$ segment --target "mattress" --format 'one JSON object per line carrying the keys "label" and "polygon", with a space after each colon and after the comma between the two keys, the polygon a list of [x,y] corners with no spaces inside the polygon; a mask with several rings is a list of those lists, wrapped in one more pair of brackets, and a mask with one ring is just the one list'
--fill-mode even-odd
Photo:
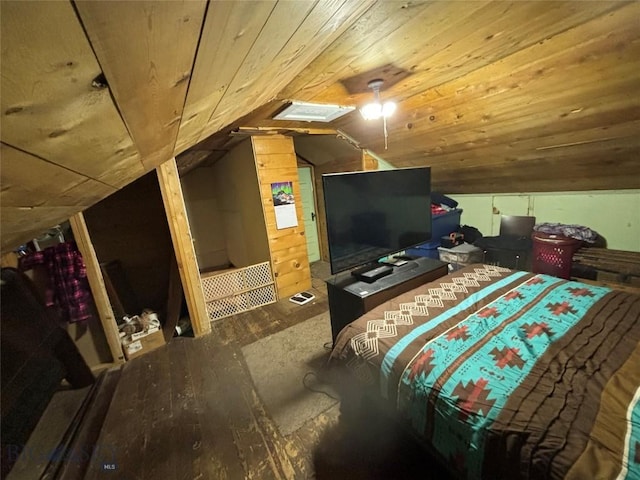
{"label": "mattress", "polygon": [[576,478],[640,478],[640,296],[549,276],[476,263],[386,302],[345,327],[338,335],[331,358],[355,377],[363,390],[375,393],[406,427],[424,443],[460,478]]}

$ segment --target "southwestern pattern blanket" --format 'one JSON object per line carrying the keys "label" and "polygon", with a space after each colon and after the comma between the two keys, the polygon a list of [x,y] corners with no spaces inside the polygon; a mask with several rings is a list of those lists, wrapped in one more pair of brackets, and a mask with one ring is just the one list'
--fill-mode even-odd
{"label": "southwestern pattern blanket", "polygon": [[618,478],[623,479],[640,478],[640,296],[553,277],[485,265],[473,265],[386,302],[346,327],[338,336],[332,356],[360,380],[365,388],[372,389],[460,478]]}

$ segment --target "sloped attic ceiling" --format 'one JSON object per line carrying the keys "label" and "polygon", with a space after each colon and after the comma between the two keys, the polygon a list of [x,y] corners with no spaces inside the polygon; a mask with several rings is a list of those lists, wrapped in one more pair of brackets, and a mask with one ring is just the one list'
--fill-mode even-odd
{"label": "sloped attic ceiling", "polygon": [[[230,130],[238,126],[273,126],[272,115],[289,99],[359,106],[371,97],[364,85],[375,76],[385,78],[383,97],[398,101],[399,113],[389,122],[389,149],[384,152],[381,126],[363,122],[356,111],[330,124],[397,166],[432,165],[434,185],[442,192],[514,191],[640,188],[640,39],[638,2],[436,1],[193,1],[66,1],[0,2],[2,52],[1,207],[2,249],[11,248],[102,199],[175,155],[194,164],[225,148]],[[284,127],[327,128],[327,125],[277,123]]]}

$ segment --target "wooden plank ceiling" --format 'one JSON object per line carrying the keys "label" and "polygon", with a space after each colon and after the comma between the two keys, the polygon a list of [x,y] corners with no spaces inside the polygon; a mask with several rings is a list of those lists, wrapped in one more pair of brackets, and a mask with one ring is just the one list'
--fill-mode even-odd
{"label": "wooden plank ceiling", "polygon": [[[1,244],[4,252],[86,208],[176,155],[183,170],[220,155],[238,138],[228,134],[238,127],[322,130],[337,129],[396,166],[432,165],[434,188],[447,193],[543,191],[640,188],[640,2],[432,1],[297,0],[219,1],[189,0],[185,1],[59,1],[0,1],[1,27]],[[289,99],[359,106],[372,97],[365,84],[373,78],[384,78],[382,97],[398,102],[398,113],[388,121],[389,145],[385,151],[381,123],[363,121],[356,111],[329,124],[273,121],[272,116]]]}

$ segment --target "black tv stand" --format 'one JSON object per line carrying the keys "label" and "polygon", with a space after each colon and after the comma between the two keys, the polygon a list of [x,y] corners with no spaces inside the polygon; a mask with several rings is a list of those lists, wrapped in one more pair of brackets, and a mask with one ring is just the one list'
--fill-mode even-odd
{"label": "black tv stand", "polygon": [[336,276],[326,281],[330,312],[333,343],[338,334],[345,326],[372,309],[390,299],[428,282],[438,279],[448,273],[448,264],[428,257],[419,257],[401,266],[391,267],[392,273],[370,283],[359,280],[353,275]]}
{"label": "black tv stand", "polygon": [[354,270],[350,273],[359,280],[368,283],[372,283],[384,277],[393,273],[393,267],[388,265],[383,265],[375,263]]}

